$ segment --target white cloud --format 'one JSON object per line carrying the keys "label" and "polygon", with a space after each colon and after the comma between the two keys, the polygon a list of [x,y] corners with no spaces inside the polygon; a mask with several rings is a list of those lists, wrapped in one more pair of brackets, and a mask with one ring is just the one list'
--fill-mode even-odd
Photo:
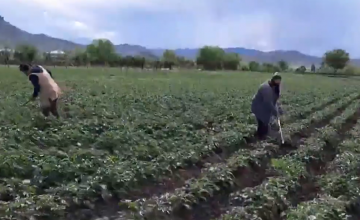
{"label": "white cloud", "polygon": [[[103,29],[97,21],[97,16],[90,11],[82,9],[87,3],[91,4],[92,0],[86,1],[81,0],[77,1],[61,0],[45,1],[47,0],[15,0],[22,4],[29,5],[37,5],[37,9],[44,10],[43,15],[45,22],[49,25],[55,26],[65,31],[69,32],[76,37],[85,37],[94,39],[99,38],[106,38],[114,41],[117,36],[115,32],[110,30]],[[95,3],[98,1],[94,1]]]}
{"label": "white cloud", "polygon": [[225,19],[216,16],[224,5],[214,0],[199,0],[195,1],[179,0],[109,0],[106,2],[99,0],[13,0],[29,6],[37,5],[37,8],[44,11],[44,18],[49,25],[53,25],[78,37],[95,38],[107,38],[116,42],[121,42],[120,36],[115,31],[106,29],[104,23],[107,19],[106,14],[112,15],[116,14],[120,18],[124,18],[117,21],[108,21],[118,28],[122,31],[129,31],[133,30],[132,24],[127,19],[126,15],[132,16],[129,11],[136,10],[147,12],[168,13],[181,14],[185,13],[193,18],[192,24],[188,24],[190,28],[185,25],[179,25],[183,28],[176,33],[180,39],[186,29],[192,32],[188,34],[193,37],[191,45],[222,44],[218,46],[243,45],[254,48],[260,48],[266,50],[272,49],[270,16],[268,14],[256,13],[249,13],[236,16],[225,16]]}
{"label": "white cloud", "polygon": [[[113,31],[103,30],[101,28],[97,28],[88,24],[86,24],[91,22],[91,19],[84,19],[89,21],[86,23],[78,20],[72,20],[72,16],[67,16],[69,17],[59,15],[57,16],[52,15],[55,13],[50,13],[47,11],[43,11],[43,15],[45,23],[49,25],[55,26],[63,30],[63,31],[70,32],[70,36],[71,35],[75,37],[84,38],[96,39],[103,38],[108,39],[112,41],[117,40],[119,36]],[[45,8],[48,10],[53,10],[50,5],[50,8]],[[43,1],[41,0],[32,0],[35,1]]]}
{"label": "white cloud", "polygon": [[86,19],[93,19],[96,15],[88,11],[93,9],[100,10],[109,10],[126,11],[126,9],[134,9],[156,11],[184,11],[195,12],[200,9],[201,11],[205,8],[214,5],[212,4],[208,4],[210,0],[202,0],[194,1],[189,4],[189,1],[183,0],[109,0],[105,2],[102,0],[54,0],[50,1],[46,0],[14,0],[20,3],[28,5],[36,5],[39,7],[62,15],[68,17]]}
{"label": "white cloud", "polygon": [[96,39],[101,38],[105,38],[110,40],[114,40],[117,36],[118,35],[114,32],[110,31],[100,31],[96,30],[89,26],[79,21],[72,21],[68,27],[66,24],[66,28],[69,28],[73,30],[79,37],[84,36],[90,38]]}
{"label": "white cloud", "polygon": [[163,11],[167,10],[176,11],[192,11],[192,12],[203,9],[205,7],[209,7],[213,6],[214,0],[202,0],[194,1],[190,2],[185,0],[110,0],[106,1],[106,3],[102,0],[55,0],[51,1],[43,0],[22,0],[20,1],[35,2],[47,8],[51,8],[63,11],[67,14],[72,14],[81,12],[81,14],[86,13],[85,11],[89,9],[114,9],[118,10],[133,9],[147,10],[156,11]]}
{"label": "white cloud", "polygon": [[[151,47],[194,47],[206,44],[224,46],[224,47],[235,46],[265,50],[282,49],[295,49],[318,54],[322,51],[336,47],[342,47],[354,53],[360,50],[358,40],[360,33],[357,24],[360,19],[356,9],[360,7],[360,1],[350,0],[341,1],[335,0],[320,0],[316,1],[304,0],[266,0],[262,1],[246,0],[241,1],[195,0],[109,0],[105,2],[101,0],[13,0],[3,2],[0,12],[9,22],[25,30],[35,33],[45,33],[52,36],[69,39],[80,38],[107,38],[116,43],[126,43],[139,44]],[[23,13],[12,13],[12,11],[23,11],[40,12],[44,16],[35,16],[30,19]]]}
{"label": "white cloud", "polygon": [[212,45],[216,45],[224,47],[230,47],[236,45],[246,45],[247,48],[255,48],[267,51],[275,48],[272,44],[274,34],[273,31],[272,18],[269,14],[263,13],[254,13],[250,15],[238,15],[224,18],[226,19],[221,19],[211,16],[196,21],[197,25],[195,29],[195,40],[197,45],[202,45],[207,44]]}
{"label": "white cloud", "polygon": [[[77,37],[98,38],[106,38],[120,43],[119,35],[113,31],[104,29],[104,21],[106,21],[106,17],[102,17],[107,13],[114,12],[120,16],[125,16],[129,9],[160,13],[165,12],[186,13],[194,17],[194,23],[200,23],[201,28],[195,30],[195,41],[200,43],[201,39],[208,43],[223,39],[225,45],[234,41],[239,42],[232,33],[232,28],[236,28],[236,24],[232,21],[220,24],[213,15],[217,5],[211,0],[202,0],[192,1],[189,5],[189,1],[183,0],[110,0],[106,2],[98,0],[54,0],[50,1],[44,0],[15,0],[23,4],[32,5],[38,5],[39,8],[45,11],[44,16],[47,23],[60,28],[65,31],[70,32]],[[118,27],[127,26],[122,30],[128,30],[132,28],[130,23],[125,18],[118,21],[109,21]],[[216,33],[218,34],[210,35],[208,33],[214,30],[219,24],[222,30]],[[253,33],[258,31],[256,28],[248,29],[244,31]],[[249,40],[243,38],[240,42]]]}
{"label": "white cloud", "polygon": [[118,40],[118,36],[115,32],[111,31],[104,31],[97,29],[94,28],[80,21],[60,21],[62,20],[54,21],[53,19],[52,24],[57,26],[67,31],[71,32],[73,36],[78,37],[83,37],[91,39],[96,39],[103,38],[108,39],[112,41]]}

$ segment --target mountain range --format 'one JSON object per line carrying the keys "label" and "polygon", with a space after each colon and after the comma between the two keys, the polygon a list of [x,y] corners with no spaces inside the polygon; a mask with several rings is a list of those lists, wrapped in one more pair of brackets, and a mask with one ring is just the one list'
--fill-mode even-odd
{"label": "mountain range", "polygon": [[[73,41],[65,40],[48,36],[44,34],[33,34],[20,29],[19,28],[4,20],[5,19],[0,15],[0,44],[2,47],[6,46],[14,49],[18,44],[25,43],[34,45],[41,51],[45,52],[55,50],[73,50],[76,48],[85,48],[87,43],[91,42],[91,40],[86,38],[81,38],[73,39]],[[309,66],[312,64],[319,65],[323,58],[304,54],[298,51],[292,50],[284,51],[286,50],[277,50],[268,52],[264,52],[259,50],[242,48],[243,47],[223,48],[227,52],[238,53],[242,58],[242,60],[246,62],[251,61],[274,63],[283,60],[288,62],[293,66],[298,66],[302,65]],[[156,58],[160,57],[166,49],[157,49],[147,48],[139,45],[121,44],[119,45],[115,45],[116,52],[124,56],[131,55],[137,55],[152,58]],[[184,49],[176,49],[174,50],[177,55],[185,57],[189,59],[195,59],[197,55],[199,48],[186,48]],[[360,59],[355,59],[351,60],[352,65],[360,66]]]}

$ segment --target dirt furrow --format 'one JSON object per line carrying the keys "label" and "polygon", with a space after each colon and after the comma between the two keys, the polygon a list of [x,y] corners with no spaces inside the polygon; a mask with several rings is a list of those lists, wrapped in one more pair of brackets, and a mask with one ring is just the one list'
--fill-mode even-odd
{"label": "dirt furrow", "polygon": [[342,141],[350,137],[349,132],[357,123],[358,119],[360,119],[360,109],[357,109],[354,114],[347,118],[345,122],[337,132],[337,136],[325,141],[326,145],[321,152],[318,152],[320,159],[310,159],[306,165],[306,169],[310,177],[307,182],[300,182],[300,186],[299,190],[291,193],[289,193],[289,199],[291,202],[292,206],[297,206],[300,202],[308,201],[314,199],[321,190],[321,186],[318,182],[316,177],[326,174],[329,170],[327,169],[329,164],[334,160],[339,151],[338,147]]}
{"label": "dirt furrow", "polygon": [[[268,177],[276,174],[267,171],[271,158],[279,158],[290,153],[296,149],[302,144],[304,139],[309,138],[316,130],[325,126],[334,118],[342,114],[343,111],[359,97],[354,98],[354,99],[337,109],[335,113],[328,116],[322,120],[314,123],[310,126],[296,133],[291,136],[291,142],[281,146],[278,152],[273,152],[259,159],[261,164],[255,165],[250,169],[240,170],[234,173],[236,179],[237,187],[235,188],[225,189],[207,200],[193,207],[193,209],[189,211],[185,209],[180,210],[177,214],[184,220],[209,220],[218,217],[223,213],[231,206],[229,196],[231,192],[240,190],[247,187],[254,187],[259,185]],[[339,131],[339,137],[335,142],[327,143],[324,154],[326,160],[320,163],[317,161],[311,161],[308,165],[308,171],[317,175],[321,174],[324,166],[336,157],[336,147],[345,137],[346,133],[354,126],[359,115],[359,111],[356,111],[352,116],[348,118],[342,127]],[[295,192],[292,198],[301,198],[297,201],[303,201],[311,199],[315,195],[318,188],[314,182],[307,179],[304,179],[298,192]]]}
{"label": "dirt furrow", "polygon": [[[317,185],[318,189],[319,189],[315,198],[310,198],[298,199],[308,192],[296,194],[291,196],[292,208],[287,210],[286,213],[292,215],[303,215],[302,211],[307,209],[303,207],[309,206],[314,199],[321,203],[329,203],[329,207],[321,206],[319,212],[324,213],[348,213],[348,219],[354,220],[360,218],[360,206],[358,194],[358,178],[360,173],[358,169],[359,161],[359,156],[357,148],[357,140],[359,136],[360,116],[360,109],[358,109],[352,116],[347,119],[345,124],[338,130],[339,138],[333,142],[327,142],[324,152],[324,156],[321,164],[311,161],[308,164],[308,173],[314,176],[312,186]],[[337,207],[333,202],[340,202]],[[322,214],[320,219],[325,219]],[[310,166],[314,170],[309,170]]]}
{"label": "dirt furrow", "polygon": [[[252,144],[259,142],[255,137],[245,137],[244,139],[246,140],[244,144],[239,143],[239,148],[230,148],[219,146],[215,149],[213,153],[208,155],[204,155],[198,162],[194,164],[190,163],[188,167],[179,168],[172,171],[172,176],[164,178],[162,180],[154,182],[150,182],[145,186],[138,190],[134,192],[130,193],[132,195],[128,199],[134,200],[142,198],[148,198],[155,195],[160,195],[167,192],[171,192],[176,189],[184,185],[186,181],[192,178],[198,178],[201,174],[201,169],[205,167],[205,164],[211,164],[224,162],[237,150],[241,148],[248,149],[254,148]],[[301,119],[317,111],[321,111],[328,106],[337,102],[341,98],[337,97],[312,109],[308,111],[297,114],[291,117],[288,121],[290,123],[299,119]],[[304,137],[303,135],[304,130],[293,136],[292,139],[297,141],[299,138]],[[293,143],[287,143],[283,149],[285,154],[288,149],[292,149]],[[341,111],[346,108],[346,106],[338,110]],[[314,124],[314,129],[320,125]],[[313,130],[310,129],[310,134]],[[318,122],[322,124],[324,122]],[[308,135],[308,131],[307,133],[304,135]]]}
{"label": "dirt furrow", "polygon": [[293,116],[289,118],[290,121],[298,119],[303,119],[318,111],[320,111],[327,107],[335,103],[341,99],[341,97],[337,97],[321,105],[308,110],[301,113]]}

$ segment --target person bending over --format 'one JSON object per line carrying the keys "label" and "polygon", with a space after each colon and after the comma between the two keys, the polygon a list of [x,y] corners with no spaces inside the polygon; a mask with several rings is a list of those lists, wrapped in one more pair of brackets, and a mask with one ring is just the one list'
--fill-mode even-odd
{"label": "person bending over", "polygon": [[49,117],[50,113],[56,117],[59,118],[57,107],[57,102],[61,92],[60,88],[57,83],[53,79],[51,71],[48,70],[39,65],[21,64],[18,69],[25,74],[29,79],[33,85],[34,89],[30,101],[35,101],[37,97],[39,97],[40,105],[41,110],[44,116]]}

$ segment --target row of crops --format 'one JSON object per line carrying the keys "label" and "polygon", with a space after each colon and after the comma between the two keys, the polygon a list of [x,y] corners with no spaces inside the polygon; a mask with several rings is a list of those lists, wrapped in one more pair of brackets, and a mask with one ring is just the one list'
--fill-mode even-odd
{"label": "row of crops", "polygon": [[360,102],[360,95],[354,86],[333,88],[329,81],[320,82],[318,87],[311,88],[305,83],[299,84],[300,78],[289,79],[291,87],[284,90],[281,101],[286,113],[282,118],[283,130],[286,141],[281,147],[276,140],[258,141],[251,137],[256,127],[255,120],[249,110],[251,98],[259,82],[253,79],[239,83],[230,78],[225,82],[216,78],[204,84],[200,81],[183,79],[172,82],[166,75],[155,79],[162,82],[147,85],[148,76],[138,79],[111,75],[112,81],[106,79],[107,86],[100,85],[98,79],[91,76],[86,80],[64,77],[64,83],[78,93],[65,95],[66,116],[61,121],[45,120],[40,116],[34,116],[34,111],[16,108],[20,99],[26,96],[25,88],[17,84],[18,92],[0,101],[2,110],[0,132],[0,215],[2,219],[94,219],[98,218],[123,220],[128,219],[197,219],[202,220],[219,219],[304,219],[311,214],[322,220],[334,215],[346,220],[346,215],[357,217],[356,158],[356,137],[360,134],[358,121]]}
{"label": "row of crops", "polygon": [[286,219],[308,219],[310,216],[317,217],[313,219],[347,219],[348,215],[353,215],[354,219],[358,218],[357,203],[359,192],[358,180],[357,176],[359,163],[359,159],[353,159],[356,157],[357,139],[359,136],[360,120],[358,119],[360,102],[357,101],[354,105],[350,106],[348,110],[332,120],[330,124],[321,128],[303,143],[296,152],[278,159],[271,159],[271,171],[276,174],[254,188],[247,188],[235,192],[230,195],[231,207],[219,219],[280,219],[286,217]]}
{"label": "row of crops", "polygon": [[207,167],[203,168],[198,178],[188,180],[184,186],[173,191],[147,199],[143,198],[129,204],[132,207],[136,206],[140,213],[147,218],[163,219],[172,214],[188,219],[209,219],[227,211],[220,219],[279,219],[287,209],[311,198],[316,198],[320,192],[320,184],[317,184],[317,179],[320,174],[324,173],[328,163],[336,157],[338,150],[338,146],[347,136],[348,131],[353,127],[360,113],[356,110],[360,107],[359,94],[351,94],[340,101],[327,106],[321,111],[314,112],[306,118],[284,127],[284,132],[290,134],[290,139],[295,139],[300,133],[303,136],[290,146],[280,147],[274,144],[263,142],[250,143],[251,148],[237,150],[225,163],[211,164]]}

